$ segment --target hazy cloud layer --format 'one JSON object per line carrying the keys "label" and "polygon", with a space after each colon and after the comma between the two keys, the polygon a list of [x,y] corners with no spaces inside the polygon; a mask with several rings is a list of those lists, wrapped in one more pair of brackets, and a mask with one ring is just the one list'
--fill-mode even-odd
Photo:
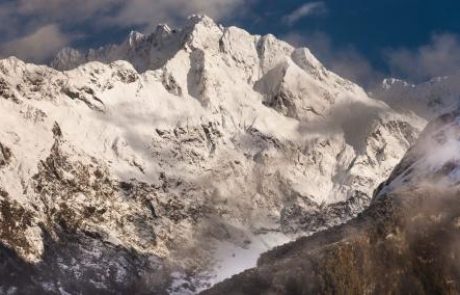
{"label": "hazy cloud layer", "polygon": [[[0,26],[0,52],[0,56],[14,55],[21,58],[37,62],[43,62],[53,54],[62,46],[68,45],[78,36],[91,33],[88,28],[95,31],[110,28],[131,28],[135,26],[146,30],[161,22],[176,24],[189,15],[200,13],[206,14],[218,21],[234,15],[237,9],[240,16],[244,11],[245,4],[257,0],[117,0],[18,0],[0,2],[0,18],[5,25]],[[67,33],[71,30],[72,34]]]}
{"label": "hazy cloud layer", "polygon": [[206,14],[216,20],[221,20],[233,14],[237,8],[241,9],[247,1],[243,0],[214,0],[210,1],[200,0],[157,0],[153,2],[152,0],[134,0],[126,2],[116,14],[112,16],[107,16],[103,21],[108,24],[123,26],[142,25],[155,25],[161,22],[177,23],[178,22],[191,14],[202,13]]}
{"label": "hazy cloud layer", "polygon": [[9,20],[19,19],[24,26],[32,24],[58,22],[64,25],[71,23],[80,23],[84,21],[89,21],[93,24],[101,25],[106,24],[124,26],[131,26],[135,24],[145,25],[146,24],[164,22],[173,22],[195,13],[203,13],[212,17],[218,21],[233,14],[236,8],[241,8],[242,5],[252,0],[129,0],[80,0],[76,2],[72,0],[19,0],[10,3],[0,4],[0,16],[4,16]]}
{"label": "hazy cloud layer", "polygon": [[434,35],[430,43],[421,47],[414,51],[406,49],[387,50],[386,54],[392,74],[404,78],[417,82],[425,81],[435,77],[458,74],[460,73],[460,41],[457,36],[447,34],[441,35]]}
{"label": "hazy cloud layer", "polygon": [[316,14],[320,14],[326,12],[326,6],[324,2],[320,1],[316,2],[313,2],[307,3],[301,6],[285,17],[284,17],[283,21],[288,24],[292,25],[301,19],[308,16]]}
{"label": "hazy cloud layer", "polygon": [[66,46],[70,43],[71,39],[68,35],[64,34],[60,31],[58,26],[54,24],[50,24],[40,28],[35,32],[23,37],[7,42],[0,46],[0,52],[5,56],[17,56],[35,62],[40,62],[54,55],[56,51]]}
{"label": "hazy cloud layer", "polygon": [[308,135],[314,134],[333,135],[343,133],[345,141],[355,149],[359,153],[364,153],[366,148],[366,140],[374,122],[378,119],[379,115],[384,113],[387,111],[382,105],[376,104],[370,104],[362,102],[356,102],[351,99],[347,101],[333,105],[330,110],[330,115],[325,119],[320,119],[316,121],[301,122],[298,129],[301,134]]}

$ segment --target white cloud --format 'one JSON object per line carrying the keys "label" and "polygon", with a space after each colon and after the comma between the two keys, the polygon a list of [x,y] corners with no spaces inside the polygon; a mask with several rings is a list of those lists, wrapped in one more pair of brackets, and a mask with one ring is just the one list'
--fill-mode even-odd
{"label": "white cloud", "polygon": [[42,27],[29,35],[10,41],[0,46],[0,53],[4,56],[15,56],[30,61],[39,62],[52,56],[59,49],[68,45],[70,41],[69,37],[61,32],[56,24],[50,24]]}
{"label": "white cloud", "polygon": [[288,15],[283,19],[287,24],[291,25],[303,18],[314,14],[324,13],[326,10],[326,6],[324,2],[320,1],[316,2],[307,3],[301,6]]}
{"label": "white cloud", "polygon": [[386,55],[393,75],[417,82],[428,80],[435,77],[460,74],[460,39],[452,34],[433,35],[430,43],[415,50],[403,49],[387,50]]}
{"label": "white cloud", "polygon": [[76,1],[64,0],[17,0],[16,10],[18,14],[25,16],[34,16],[52,21],[77,22],[88,19],[98,14],[108,12],[114,7],[121,4],[124,1],[118,0],[78,0],[78,4]]}
{"label": "white cloud", "polygon": [[8,1],[4,2],[0,1],[0,19],[8,26],[0,26],[0,34],[7,34],[7,39],[17,38],[31,33],[37,29],[50,23],[60,24],[60,26],[69,25],[80,24],[89,22],[94,23],[98,18],[111,11],[125,1],[121,0],[79,0],[77,5],[75,1],[67,0],[18,0],[14,1]]}
{"label": "white cloud", "polygon": [[386,109],[380,105],[362,101],[358,101],[350,98],[346,100],[331,106],[330,110],[330,116],[316,120],[305,122],[301,122],[298,129],[301,134],[325,134],[329,135],[343,133],[345,141],[360,153],[365,152],[366,144],[366,139],[368,136],[370,127],[381,114],[386,112]]}

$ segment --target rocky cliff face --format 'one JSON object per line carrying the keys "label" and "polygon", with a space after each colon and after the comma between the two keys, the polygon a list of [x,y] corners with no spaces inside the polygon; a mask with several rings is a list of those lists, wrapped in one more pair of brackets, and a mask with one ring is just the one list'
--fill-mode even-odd
{"label": "rocky cliff face", "polygon": [[456,294],[460,291],[459,252],[460,231],[459,226],[460,215],[459,188],[459,159],[460,111],[455,111],[442,116],[430,124],[393,172],[390,178],[377,189],[370,207],[349,223],[278,248],[265,254],[259,259],[258,266],[220,284],[202,294]]}
{"label": "rocky cliff face", "polygon": [[[138,292],[195,292],[199,275],[213,276],[220,243],[228,243],[235,248],[250,249],[261,236],[274,233],[284,235],[284,240],[342,223],[364,209],[371,199],[373,187],[385,180],[427,122],[414,114],[400,114],[384,103],[369,98],[360,87],[329,72],[306,48],[296,49],[272,36],[254,36],[236,27],[222,28],[208,18],[195,16],[180,31],[161,26],[149,37],[133,32],[125,43],[83,53],[72,49],[64,49],[53,63],[54,68],[27,64],[14,58],[0,60],[0,239],[5,262],[1,273],[12,273],[16,279],[3,279],[5,292],[29,293],[40,292],[58,293],[98,292],[114,293],[119,290],[134,290]],[[171,283],[171,279],[179,276],[184,284]],[[19,278],[28,279],[27,287]]]}

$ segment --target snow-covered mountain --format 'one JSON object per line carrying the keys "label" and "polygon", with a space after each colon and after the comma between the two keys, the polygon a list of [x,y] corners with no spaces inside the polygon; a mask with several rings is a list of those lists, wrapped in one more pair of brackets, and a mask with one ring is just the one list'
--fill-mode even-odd
{"label": "snow-covered mountain", "polygon": [[[252,257],[274,245],[349,220],[368,205],[374,188],[387,177],[426,124],[426,120],[412,113],[399,113],[383,102],[369,98],[363,89],[329,71],[305,48],[297,49],[271,35],[254,36],[236,27],[223,28],[205,16],[192,16],[183,29],[173,30],[163,24],[149,37],[133,32],[124,43],[82,53],[73,49],[63,49],[50,67],[27,64],[13,57],[0,61],[0,239],[5,248],[0,251],[7,262],[0,267],[2,273],[11,272],[16,279],[0,277],[1,290],[16,290],[20,293],[43,291],[54,293],[133,291],[139,294],[150,292],[193,293],[200,281],[215,281],[213,269],[242,251]],[[222,244],[229,249],[220,257]]]}

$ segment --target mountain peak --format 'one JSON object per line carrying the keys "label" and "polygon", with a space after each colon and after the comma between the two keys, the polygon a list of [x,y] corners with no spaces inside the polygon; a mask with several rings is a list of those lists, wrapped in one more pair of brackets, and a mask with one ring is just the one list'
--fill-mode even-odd
{"label": "mountain peak", "polygon": [[125,41],[118,45],[109,45],[96,49],[90,49],[84,52],[76,49],[69,48],[65,48],[60,51],[50,65],[58,70],[68,70],[87,62],[94,61],[99,61],[107,63],[120,59],[126,60],[132,63],[141,72],[150,69],[154,69],[162,65],[175,54],[186,46],[192,50],[198,48],[205,50],[218,50],[219,44],[219,40],[223,34],[223,28],[219,27],[211,18],[205,15],[193,15],[188,18],[186,23],[182,29],[172,29],[166,24],[159,24],[153,32],[148,36],[136,31],[131,31]]}
{"label": "mountain peak", "polygon": [[216,26],[216,24],[214,20],[208,16],[204,14],[193,14],[187,18],[187,22],[185,26],[187,27],[194,26],[198,24],[201,24],[205,26],[210,27]]}
{"label": "mountain peak", "polygon": [[173,31],[174,30],[170,28],[169,25],[165,24],[158,24],[153,34],[157,36],[165,37],[172,33]]}
{"label": "mountain peak", "polygon": [[141,33],[137,31],[131,31],[129,34],[127,41],[127,42],[131,48],[135,46],[144,40],[145,37],[144,34]]}

